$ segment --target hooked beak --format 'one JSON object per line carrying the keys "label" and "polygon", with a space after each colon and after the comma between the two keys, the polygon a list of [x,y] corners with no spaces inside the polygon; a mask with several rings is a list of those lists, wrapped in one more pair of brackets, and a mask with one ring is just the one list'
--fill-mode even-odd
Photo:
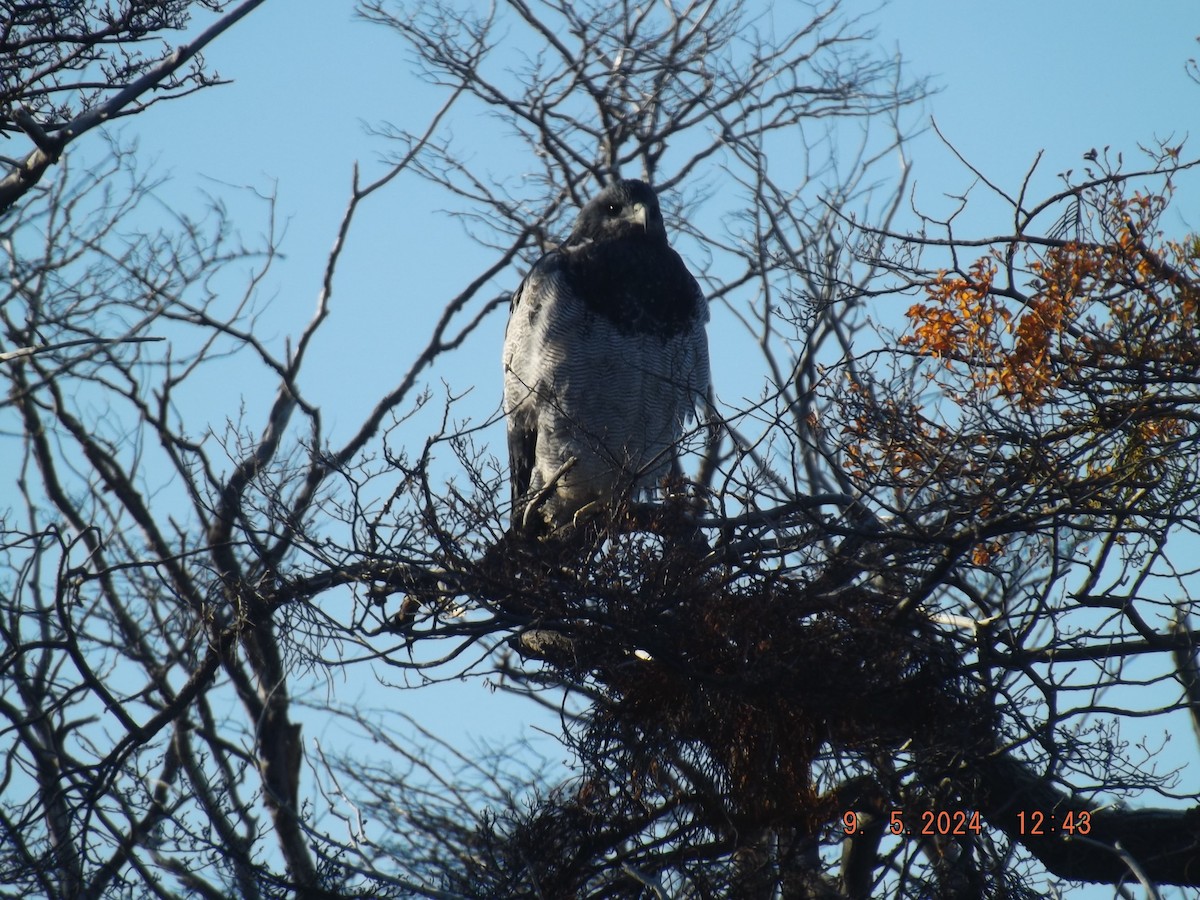
{"label": "hooked beak", "polygon": [[630,219],[640,224],[645,231],[648,227],[648,211],[645,204],[641,203],[636,203],[632,205],[630,212]]}

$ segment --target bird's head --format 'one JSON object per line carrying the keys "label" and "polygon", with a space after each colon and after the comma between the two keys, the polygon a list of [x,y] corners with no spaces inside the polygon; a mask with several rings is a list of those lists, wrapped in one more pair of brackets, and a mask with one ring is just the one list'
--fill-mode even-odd
{"label": "bird's head", "polygon": [[570,244],[588,240],[598,241],[631,236],[645,236],[666,242],[666,231],[656,194],[650,186],[639,180],[617,180],[607,186],[581,210],[570,237]]}

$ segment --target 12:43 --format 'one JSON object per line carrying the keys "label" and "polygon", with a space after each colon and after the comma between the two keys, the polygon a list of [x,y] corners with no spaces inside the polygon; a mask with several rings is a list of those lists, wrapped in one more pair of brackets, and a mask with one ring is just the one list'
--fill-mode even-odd
{"label": "12:43", "polygon": [[1035,836],[1059,833],[1087,835],[1091,830],[1091,813],[1086,810],[1065,812],[1061,817],[1038,810],[1017,812],[1018,834]]}

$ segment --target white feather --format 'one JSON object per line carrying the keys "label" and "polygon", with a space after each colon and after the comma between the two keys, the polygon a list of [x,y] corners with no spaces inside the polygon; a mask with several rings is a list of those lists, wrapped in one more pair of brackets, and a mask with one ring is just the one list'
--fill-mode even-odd
{"label": "white feather", "polygon": [[589,307],[569,289],[559,267],[535,267],[518,292],[506,334],[504,350],[505,391],[504,406],[511,430],[535,432],[533,460],[523,460],[532,468],[528,494],[536,493],[571,457],[577,460],[560,478],[542,513],[552,525],[566,524],[581,507],[595,500],[607,502],[620,491],[650,489],[672,469],[686,425],[708,396],[710,375],[706,331],[708,306],[696,286],[696,313],[682,328],[668,334],[624,329]]}

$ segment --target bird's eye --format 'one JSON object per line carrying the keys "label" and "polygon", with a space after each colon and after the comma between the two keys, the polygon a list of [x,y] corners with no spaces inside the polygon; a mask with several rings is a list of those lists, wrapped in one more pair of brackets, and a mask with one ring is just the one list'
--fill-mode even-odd
{"label": "bird's eye", "polygon": [[611,203],[606,206],[606,212],[610,215],[619,215],[623,209],[620,203]]}

